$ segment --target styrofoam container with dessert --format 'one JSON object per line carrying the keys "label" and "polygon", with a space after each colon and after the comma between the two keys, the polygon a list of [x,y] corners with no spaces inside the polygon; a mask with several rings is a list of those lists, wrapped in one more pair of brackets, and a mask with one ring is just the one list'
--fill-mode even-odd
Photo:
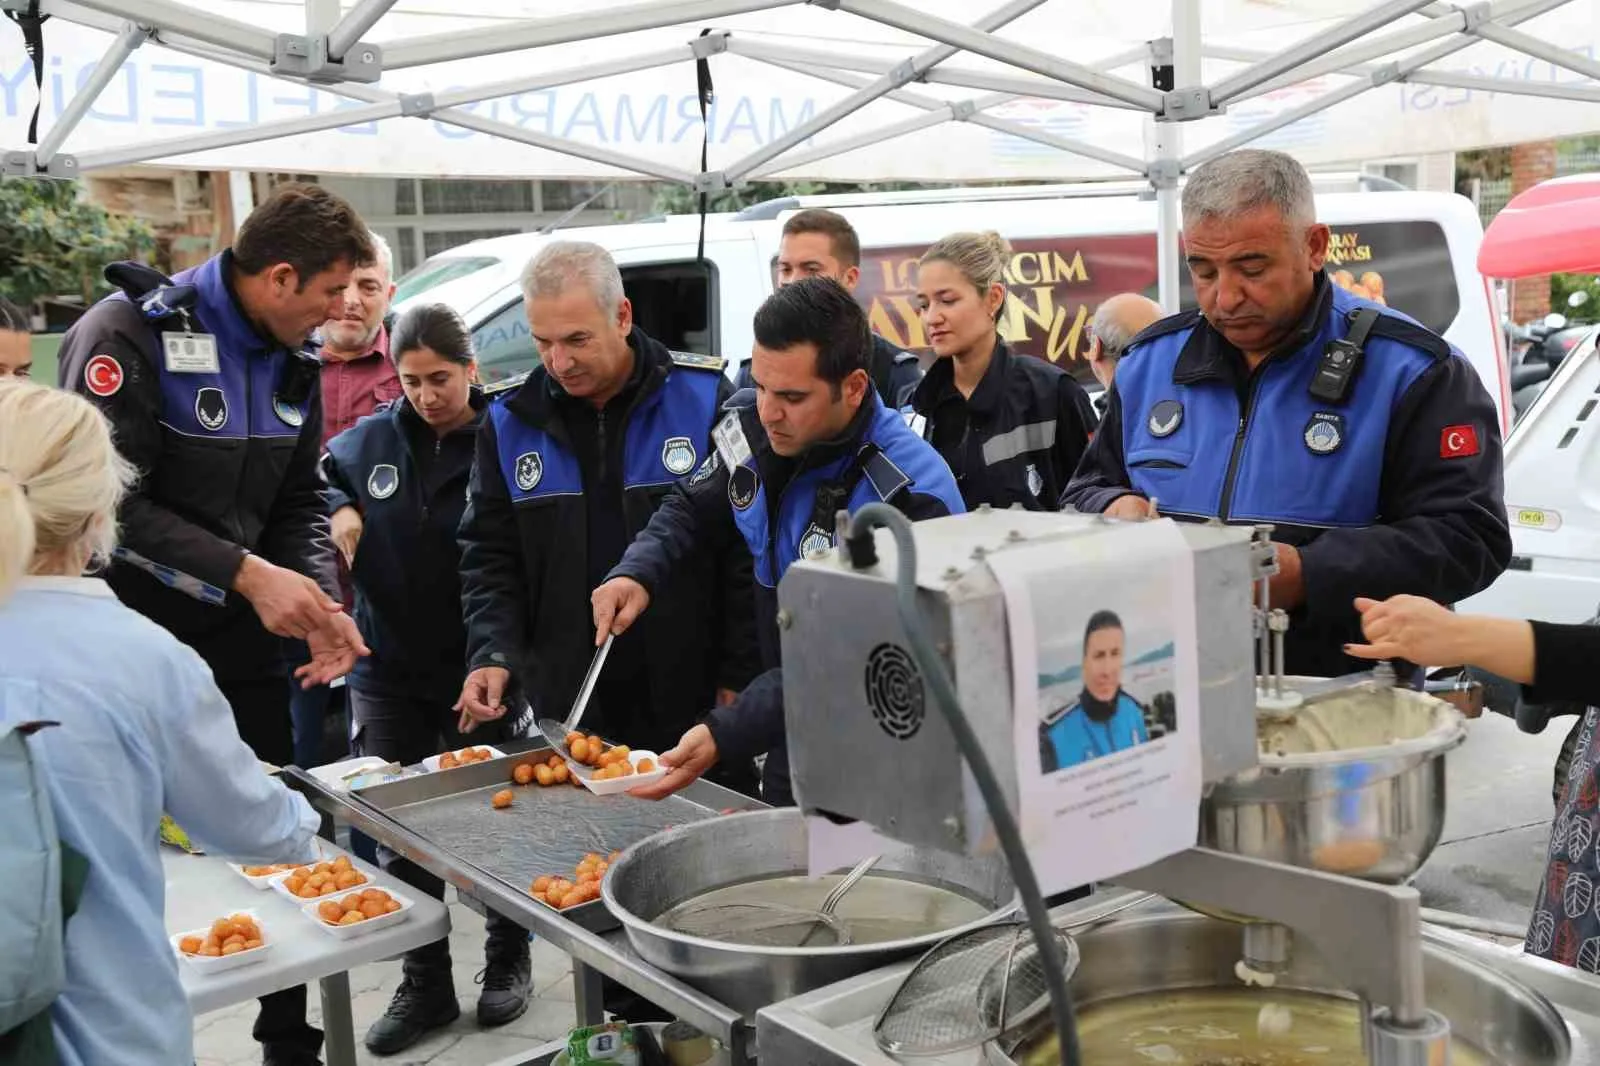
{"label": "styrofoam container with dessert", "polygon": [[[597,780],[594,776],[595,767],[585,767],[586,773],[575,775],[586,788],[599,795],[611,795],[625,792],[633,788],[659,781],[669,771],[662,766],[658,754],[643,750],[629,750],[628,759],[635,772],[625,776]],[[639,773],[638,766],[645,760],[651,761],[654,768],[647,773]]]}
{"label": "styrofoam container with dessert", "polygon": [[[311,901],[311,897],[299,897],[289,890],[286,883],[295,871],[291,870],[272,876],[269,880],[269,886],[272,891],[298,905]],[[328,898],[328,895],[342,895],[349,892],[374,887],[373,878],[364,870],[353,865],[351,869],[361,877],[360,881],[353,885],[334,888],[331,893],[316,897],[318,899]]]}
{"label": "styrofoam container with dessert", "polygon": [[[478,748],[489,751],[491,758],[505,758],[504,752],[492,746],[486,745],[468,745],[462,749],[457,749],[450,753],[459,757],[460,752],[472,748]],[[422,760],[422,765],[428,772],[437,772],[440,768],[440,761],[444,753],[440,753],[426,758]],[[473,765],[472,762],[464,765]]]}
{"label": "styrofoam container with dessert", "polygon": [[262,944],[258,947],[246,949],[228,955],[208,956],[187,953],[181,950],[180,944],[187,937],[197,937],[203,940],[211,931],[211,926],[172,934],[169,938],[173,951],[186,963],[202,974],[214,974],[233,970],[262,961],[273,946],[273,940],[266,924],[262,922],[258,913],[252,909],[241,909],[231,913],[246,915],[253,919],[261,935]]}
{"label": "styrofoam container with dessert", "polygon": [[340,900],[351,892],[362,891],[358,889],[352,889],[314,900],[303,901],[301,912],[307,919],[330,935],[342,940],[350,940],[373,933],[405,921],[414,904],[412,900],[396,892],[384,888],[387,895],[400,905],[398,910],[347,925],[343,925],[327,922],[317,911],[322,903]]}
{"label": "styrofoam container with dessert", "polygon": [[[263,891],[270,889],[273,878],[289,873],[303,866],[311,866],[321,862],[331,861],[343,853],[335,846],[317,837],[315,841],[316,857],[305,862],[288,864],[255,864],[247,865],[228,862],[228,866],[255,889]],[[246,873],[247,869],[259,868],[266,865],[272,868],[270,873],[254,875]]]}

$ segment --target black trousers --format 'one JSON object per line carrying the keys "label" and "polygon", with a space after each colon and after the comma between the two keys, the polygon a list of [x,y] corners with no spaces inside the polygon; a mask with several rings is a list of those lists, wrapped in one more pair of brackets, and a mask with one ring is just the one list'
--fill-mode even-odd
{"label": "black trousers", "polygon": [[[281,675],[249,681],[218,681],[219,688],[230,704],[239,733],[258,759],[280,766],[290,765],[293,757],[293,741],[288,690]],[[252,1035],[258,1042],[278,1050],[286,1059],[314,1057],[321,1048],[322,1032],[306,1024],[307,986],[299,986],[262,997]]]}
{"label": "black trousers", "polygon": [[[411,765],[432,754],[472,745],[492,744],[503,738],[507,719],[481,724],[469,735],[457,730],[458,716],[448,701],[376,692],[347,683],[347,696],[351,717],[355,754]],[[377,849],[379,866],[393,877],[435,898],[444,899],[443,880],[380,844]],[[513,921],[490,910],[487,917],[488,951],[517,950],[514,945],[527,942],[528,932]],[[448,940],[443,940],[405,954],[406,972],[420,979],[433,975],[441,965],[448,967]]]}

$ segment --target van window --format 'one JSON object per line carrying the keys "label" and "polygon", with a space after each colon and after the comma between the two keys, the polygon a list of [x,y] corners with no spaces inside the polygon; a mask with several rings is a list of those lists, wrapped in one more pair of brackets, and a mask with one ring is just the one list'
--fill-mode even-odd
{"label": "van window", "polygon": [[[655,263],[621,267],[624,289],[632,305],[636,325],[670,349],[714,355],[717,346],[715,265],[691,260],[677,263]],[[529,372],[538,361],[521,296],[477,324],[473,333],[482,381],[492,384]]]}
{"label": "van window", "polygon": [[[1086,361],[1088,324],[1100,302],[1115,294],[1133,291],[1157,298],[1156,242],[1153,234],[1069,236],[1012,240],[1013,256],[1005,274],[1009,290],[1001,319],[1001,330],[1016,350],[1053,361],[1086,383],[1094,381]],[[1335,226],[1327,269],[1332,280],[1352,291],[1406,313],[1434,331],[1444,333],[1461,309],[1448,245],[1441,226],[1428,220]],[[908,351],[928,348],[915,303],[917,261],[926,245],[864,248],[857,295],[867,307],[873,330]],[[1180,303],[1185,307],[1195,306],[1188,274],[1181,271]]]}
{"label": "van window", "polygon": [[457,257],[438,257],[428,260],[398,280],[393,302],[398,303],[427,290],[498,264],[499,260],[492,257]]}

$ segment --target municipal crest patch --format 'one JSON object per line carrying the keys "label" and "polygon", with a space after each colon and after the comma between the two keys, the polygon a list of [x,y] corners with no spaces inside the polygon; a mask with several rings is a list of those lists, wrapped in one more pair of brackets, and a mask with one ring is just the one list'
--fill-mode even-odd
{"label": "municipal crest patch", "polygon": [[1306,446],[1313,454],[1326,455],[1335,451],[1342,445],[1344,437],[1344,420],[1342,415],[1325,412],[1316,412],[1311,417],[1305,427],[1303,437]]}
{"label": "municipal crest patch", "polygon": [[369,494],[372,498],[380,500],[393,496],[398,487],[398,471],[396,467],[390,464],[377,464],[372,468],[367,485]]}
{"label": "municipal crest patch", "polygon": [[728,498],[733,507],[741,511],[749,508],[754,500],[757,488],[757,479],[754,471],[744,466],[738,466],[732,471],[728,486]]}
{"label": "municipal crest patch", "polygon": [[228,421],[228,409],[226,399],[222,389],[215,387],[205,387],[197,390],[195,404],[196,419],[202,428],[214,432],[221,429]]}
{"label": "municipal crest patch", "polygon": [[687,437],[678,436],[669,438],[664,442],[661,457],[663,465],[669,472],[676,476],[682,476],[694,468],[697,457],[692,441]]}
{"label": "municipal crest patch", "polygon": [[818,552],[825,552],[833,548],[833,536],[823,529],[817,523],[813,522],[807,527],[800,541],[799,550],[802,557],[806,557]]}
{"label": "municipal crest patch", "polygon": [[1037,498],[1042,493],[1044,486],[1043,478],[1035,464],[1029,463],[1026,469],[1027,486],[1030,494]]}
{"label": "municipal crest patch", "polygon": [[273,404],[273,409],[278,418],[287,425],[297,428],[302,427],[305,417],[298,407],[279,397],[274,397]]}
{"label": "municipal crest patch", "polygon": [[541,455],[537,452],[528,452],[517,457],[515,461],[514,476],[517,487],[524,492],[529,492],[536,488],[542,478],[543,471]]}

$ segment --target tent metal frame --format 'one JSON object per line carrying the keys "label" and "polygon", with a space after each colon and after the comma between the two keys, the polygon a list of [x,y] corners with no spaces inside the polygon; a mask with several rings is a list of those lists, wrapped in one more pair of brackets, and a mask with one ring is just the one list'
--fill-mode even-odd
{"label": "tent metal frame", "polygon": [[[1198,0],[1171,0],[1173,37],[1087,65],[997,35],[999,30],[1047,0],[1006,0],[969,25],[929,15],[897,0],[646,0],[593,13],[526,19],[477,30],[419,36],[379,44],[362,39],[389,13],[396,0],[359,0],[342,12],[338,0],[305,0],[306,33],[279,34],[172,0],[41,0],[40,13],[109,32],[114,39],[87,79],[35,148],[0,153],[0,174],[74,178],[83,172],[398,117],[426,118],[703,191],[717,191],[948,122],[968,122],[1115,166],[1147,179],[1156,192],[1160,218],[1159,288],[1168,307],[1177,299],[1178,186],[1183,174],[1206,161],[1381,85],[1399,82],[1600,104],[1600,87],[1521,81],[1426,69],[1479,41],[1488,41],[1600,83],[1600,63],[1515,28],[1573,0],[1500,0],[1455,4],[1426,0],[1375,0],[1340,23],[1272,55],[1202,41]],[[724,52],[847,87],[850,94],[777,140],[718,170],[699,173],[475,115],[464,104],[711,57]],[[226,131],[74,153],[62,151],[67,140],[131,53],[145,42],[272,77],[314,85],[354,103],[334,112]],[[383,72],[674,26],[694,25],[803,3],[890,27],[934,42],[899,60],[809,50],[719,31],[672,48],[436,94],[395,93],[375,86]],[[1139,111],[1147,116],[1147,159],[1134,158],[986,113],[997,106],[1028,97]],[[1196,152],[1182,152],[1182,125],[1287,86],[1333,75],[1348,80],[1329,92]],[[830,142],[815,137],[881,98],[916,108],[920,114]],[[1243,63],[1242,68],[1206,86],[1200,72],[1201,56]],[[954,101],[909,89],[917,82],[970,89],[985,95]],[[978,70],[947,62],[966,53],[1004,65],[1008,71]],[[1416,13],[1431,21],[1384,32],[1393,23]],[[1117,73],[1136,63],[1146,67],[1138,81]],[[26,10],[29,0],[0,0],[0,9]]]}

